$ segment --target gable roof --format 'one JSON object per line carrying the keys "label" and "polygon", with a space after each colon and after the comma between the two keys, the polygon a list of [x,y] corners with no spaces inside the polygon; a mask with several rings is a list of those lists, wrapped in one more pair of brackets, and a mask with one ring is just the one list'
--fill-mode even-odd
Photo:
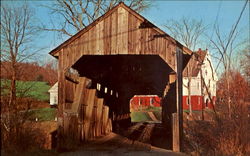
{"label": "gable roof", "polygon": [[69,44],[82,35],[93,27],[98,23],[107,17],[120,7],[124,8],[126,10],[130,13],[135,16],[146,24],[148,24],[152,26],[156,31],[162,34],[167,38],[173,42],[178,44],[182,45],[185,52],[186,53],[191,54],[192,52],[192,51],[188,49],[188,48],[184,46],[176,40],[156,26],[150,22],[145,18],[136,12],[132,9],[130,8],[122,2],[120,2],[120,3],[101,16],[98,18],[93,22],[86,27],[81,30],[64,42],[49,52],[52,56],[56,57],[57,51],[58,53],[61,49]]}
{"label": "gable roof", "polygon": [[200,49],[196,52],[194,52],[188,64],[184,70],[183,73],[183,77],[188,77],[188,71],[189,69],[193,70],[190,72],[192,72],[190,76],[193,77],[197,77],[200,70],[201,65],[204,61],[205,58],[207,54],[207,51],[206,50],[204,51]]}
{"label": "gable roof", "polygon": [[47,91],[50,92],[57,92],[58,90],[58,82],[57,82]]}

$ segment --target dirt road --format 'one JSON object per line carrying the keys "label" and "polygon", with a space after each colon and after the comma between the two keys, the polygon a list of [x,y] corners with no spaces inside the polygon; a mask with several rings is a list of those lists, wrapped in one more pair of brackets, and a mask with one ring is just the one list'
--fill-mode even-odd
{"label": "dirt road", "polygon": [[87,144],[84,144],[81,149],[77,150],[78,151],[63,153],[59,155],[66,156],[78,156],[82,155],[87,156],[111,156],[109,155],[116,156],[164,156],[184,156],[186,155],[182,153],[178,153],[163,149],[152,146],[149,144],[144,143],[134,140],[129,139],[120,135],[118,135],[114,133],[111,133],[108,135],[100,138]]}

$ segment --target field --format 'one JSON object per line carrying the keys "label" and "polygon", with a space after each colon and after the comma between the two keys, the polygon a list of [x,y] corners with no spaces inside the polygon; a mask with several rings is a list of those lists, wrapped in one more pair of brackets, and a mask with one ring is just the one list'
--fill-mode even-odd
{"label": "field", "polygon": [[161,121],[162,117],[161,116],[162,108],[160,107],[146,107],[148,108],[144,108],[140,110],[131,110],[131,121],[134,122],[140,122],[149,121],[153,121],[153,120],[148,113],[148,112],[152,112],[153,114],[156,118],[156,119]]}
{"label": "field", "polygon": [[[34,81],[17,81],[16,85],[17,91],[17,96],[20,97],[31,98],[35,100],[31,103],[35,104],[32,106],[28,113],[29,117],[30,120],[35,121],[35,120],[40,121],[50,121],[55,120],[56,114],[56,109],[54,108],[49,108],[49,95],[48,91],[50,87],[46,82]],[[1,80],[1,95],[5,95],[8,94],[8,86],[10,85],[10,81],[8,80]],[[43,108],[46,107],[48,108]]]}
{"label": "field", "polygon": [[29,119],[33,121],[37,120],[38,121],[51,121],[55,120],[56,114],[56,109],[54,108],[41,108],[39,109],[33,109],[28,112],[29,114]]}
{"label": "field", "polygon": [[[17,91],[17,96],[20,97],[29,97],[37,100],[44,101],[48,101],[49,99],[49,95],[48,91],[50,87],[46,82],[34,81],[17,81],[16,85]],[[1,80],[1,95],[6,95],[8,92],[8,86],[10,85],[10,81],[8,80]]]}

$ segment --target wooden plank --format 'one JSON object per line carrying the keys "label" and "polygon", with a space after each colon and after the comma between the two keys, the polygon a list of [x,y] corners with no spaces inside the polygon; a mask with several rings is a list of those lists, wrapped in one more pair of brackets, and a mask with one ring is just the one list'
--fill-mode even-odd
{"label": "wooden plank", "polygon": [[119,54],[128,54],[128,13],[124,8],[120,7],[118,9],[118,32],[117,30],[118,38],[117,42],[118,44],[118,50]]}
{"label": "wooden plank", "polygon": [[93,53],[95,53],[97,55],[101,55],[100,50],[100,46],[99,48],[100,44],[99,42],[100,40],[99,41],[100,35],[100,23],[98,23],[95,27],[95,31],[92,33],[96,34],[93,36],[93,42],[95,44],[91,46],[93,46]]}
{"label": "wooden plank", "polygon": [[107,55],[111,54],[111,16],[107,17],[104,21],[103,35],[104,34],[103,36],[104,48],[104,54]]}
{"label": "wooden plank", "polygon": [[107,134],[107,129],[108,121],[109,111],[109,107],[108,106],[104,106],[103,109],[103,121],[102,130],[103,134]]}
{"label": "wooden plank", "polygon": [[134,40],[135,44],[135,54],[140,54],[141,52],[141,42],[142,38],[141,37],[141,33],[142,29],[139,29],[139,27],[141,23],[141,21],[140,21],[136,19],[135,19],[134,23],[135,21],[135,29],[136,27]]}
{"label": "wooden plank", "polygon": [[92,118],[92,115],[94,103],[94,99],[96,94],[96,90],[94,89],[88,89],[87,92],[87,96],[86,100],[84,104],[85,108],[84,113],[84,119],[83,123],[84,125],[83,129],[84,133],[83,140],[88,140],[90,137],[90,122]]}
{"label": "wooden plank", "polygon": [[95,97],[93,109],[92,116],[92,125],[93,129],[92,127],[93,135],[92,137],[95,138],[97,135],[96,131],[97,132],[96,126],[97,128],[97,108],[98,102],[97,104],[98,100],[98,98],[96,95]]}
{"label": "wooden plank", "polygon": [[70,126],[69,115],[68,117],[66,113],[64,116],[64,134],[67,134],[65,135],[69,134],[69,124]]}
{"label": "wooden plank", "polygon": [[101,119],[102,115],[103,103],[104,99],[102,98],[98,98],[97,103],[97,121],[96,132],[97,136],[100,136],[101,134],[101,123],[102,117]]}
{"label": "wooden plank", "polygon": [[112,12],[111,18],[112,22],[111,23],[111,54],[116,54],[118,53],[117,38],[117,34],[118,18],[118,14],[117,9],[113,14]]}
{"label": "wooden plank", "polygon": [[172,126],[173,142],[173,151],[176,152],[180,152],[180,143],[179,128],[179,123],[178,114],[176,113],[172,113]]}
{"label": "wooden plank", "polygon": [[146,28],[145,31],[145,46],[144,53],[147,54],[152,53],[150,52],[149,51],[149,30],[148,29],[150,28]]}
{"label": "wooden plank", "polygon": [[90,52],[93,54],[98,54],[96,50],[97,36],[96,37],[97,33],[96,31],[97,29],[97,25],[95,26],[93,26],[92,30],[90,32],[91,37],[90,41],[91,49],[90,47]]}
{"label": "wooden plank", "polygon": [[129,14],[128,17],[128,53],[132,53],[131,54],[135,52],[134,50],[135,44],[135,39],[134,41],[135,33],[135,25],[136,27],[135,22],[135,20],[133,15]]}
{"label": "wooden plank", "polygon": [[75,42],[75,47],[74,45],[75,51],[75,53],[73,55],[73,59],[71,60],[74,60],[70,63],[71,67],[78,59],[81,55],[81,47],[82,47],[80,43],[80,38],[78,38]]}
{"label": "wooden plank", "polygon": [[64,97],[65,93],[64,95],[65,89],[64,87],[65,83],[65,77],[63,69],[63,53],[64,55],[63,51],[59,53],[59,59],[60,57],[59,63],[58,80],[58,113],[59,125],[62,124],[61,121],[63,117],[63,113],[65,101],[65,95]]}
{"label": "wooden plank", "polygon": [[89,55],[90,53],[90,31],[87,31],[86,34],[85,44],[81,46],[85,46],[86,50],[86,55]]}
{"label": "wooden plank", "polygon": [[140,54],[145,54],[146,38],[146,29],[141,29],[141,33],[140,31],[141,35],[141,41],[140,39],[141,43],[141,49]]}
{"label": "wooden plank", "polygon": [[102,21],[96,25],[96,34],[95,38],[96,42],[95,45],[96,43],[96,51],[93,52],[97,54],[97,55],[101,55],[104,54],[104,21]]}
{"label": "wooden plank", "polygon": [[81,36],[80,40],[81,52],[81,56],[85,54],[87,54],[87,46],[86,48],[87,44],[86,45],[87,36],[86,38],[87,34],[86,32],[85,34]]}
{"label": "wooden plank", "polygon": [[71,110],[70,111],[74,113],[78,113],[80,106],[80,104],[84,103],[83,102],[83,98],[84,98],[83,94],[83,90],[85,89],[86,84],[85,84],[87,80],[87,79],[82,77],[80,78],[79,79],[79,83],[77,84],[76,93],[74,97],[74,99]]}

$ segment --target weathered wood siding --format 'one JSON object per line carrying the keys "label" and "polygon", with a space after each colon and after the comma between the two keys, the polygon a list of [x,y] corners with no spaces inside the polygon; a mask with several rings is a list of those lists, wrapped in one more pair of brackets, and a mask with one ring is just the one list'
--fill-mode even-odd
{"label": "weathered wood siding", "polygon": [[127,54],[146,55],[150,55],[152,54],[161,56],[169,65],[174,71],[175,61],[175,57],[176,45],[174,41],[164,33],[160,31],[152,25],[148,24],[148,22],[141,18],[137,17],[122,7],[115,10],[108,16],[103,19],[99,22],[94,25],[87,31],[70,43],[62,48],[59,55],[59,60],[63,65],[65,70],[69,68],[83,55],[108,55]]}

